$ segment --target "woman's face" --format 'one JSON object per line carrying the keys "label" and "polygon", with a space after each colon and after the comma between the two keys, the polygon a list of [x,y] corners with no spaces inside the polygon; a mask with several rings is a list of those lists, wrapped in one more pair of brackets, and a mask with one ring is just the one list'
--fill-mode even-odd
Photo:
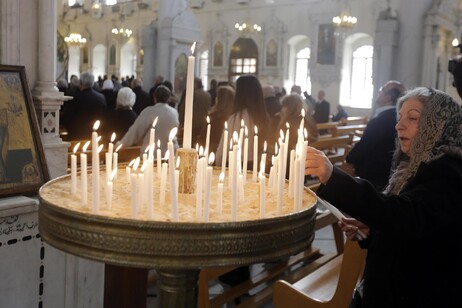
{"label": "woman's face", "polygon": [[399,117],[398,122],[395,127],[397,131],[400,142],[401,150],[408,155],[413,141],[418,132],[418,125],[423,108],[423,104],[418,100],[414,98],[410,98],[404,102],[399,112]]}

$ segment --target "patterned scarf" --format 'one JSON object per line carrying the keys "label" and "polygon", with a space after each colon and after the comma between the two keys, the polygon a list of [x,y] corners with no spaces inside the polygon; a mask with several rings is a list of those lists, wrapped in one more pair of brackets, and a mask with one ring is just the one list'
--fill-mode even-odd
{"label": "patterned scarf", "polygon": [[458,158],[462,160],[462,107],[457,104],[451,97],[443,92],[437,90],[426,88],[417,88],[410,91],[401,98],[397,105],[398,111],[405,101],[411,98],[415,98],[422,102],[424,106],[418,125],[418,132],[411,144],[410,151],[410,157],[402,152],[398,139],[393,161],[393,170],[388,185],[385,189],[385,194],[399,194],[408,183],[412,180],[421,164],[427,164],[440,158],[445,155]]}

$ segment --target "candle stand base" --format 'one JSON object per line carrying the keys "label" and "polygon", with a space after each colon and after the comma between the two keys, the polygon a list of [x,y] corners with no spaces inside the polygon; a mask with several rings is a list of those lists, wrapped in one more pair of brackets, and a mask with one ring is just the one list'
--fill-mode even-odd
{"label": "candle stand base", "polygon": [[197,153],[195,149],[188,149],[180,148],[176,151],[180,159],[179,174],[179,193],[187,194],[191,194],[195,193],[195,180],[197,160]]}
{"label": "candle stand base", "polygon": [[176,307],[193,308],[197,307],[197,283],[200,270],[185,270],[163,269],[159,269],[157,272],[159,276],[159,295],[160,307]]}

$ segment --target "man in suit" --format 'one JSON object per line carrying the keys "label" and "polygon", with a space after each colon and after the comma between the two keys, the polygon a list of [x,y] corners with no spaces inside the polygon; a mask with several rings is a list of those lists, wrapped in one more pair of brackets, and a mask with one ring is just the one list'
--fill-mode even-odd
{"label": "man in suit", "polygon": [[132,81],[131,85],[132,89],[136,96],[135,106],[134,104],[133,109],[138,115],[146,108],[146,107],[154,105],[153,100],[153,98],[149,96],[149,93],[148,93],[142,89],[143,84],[141,79],[136,78]]}
{"label": "man in suit", "polygon": [[321,89],[318,93],[318,101],[316,104],[313,116],[317,124],[318,123],[325,123],[329,121],[330,109],[330,103],[326,100],[325,99],[325,92]]}
{"label": "man in suit", "polygon": [[375,185],[378,190],[382,190],[387,184],[390,173],[392,157],[395,147],[396,132],[395,127],[397,119],[396,112],[396,104],[399,97],[404,94],[405,88],[400,82],[391,80],[387,82],[379,91],[378,96],[375,102],[376,108],[373,118],[369,121],[361,139],[352,149],[349,153],[346,158],[347,163],[352,165],[357,176],[368,180]]}

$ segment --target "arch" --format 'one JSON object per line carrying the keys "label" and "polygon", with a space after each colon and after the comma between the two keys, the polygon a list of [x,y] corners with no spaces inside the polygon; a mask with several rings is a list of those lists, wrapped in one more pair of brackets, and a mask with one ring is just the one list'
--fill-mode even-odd
{"label": "arch", "polygon": [[[304,35],[295,35],[288,40],[289,52],[289,62],[287,66],[287,74],[288,78],[285,81],[284,88],[289,89],[298,82],[295,80],[300,80],[301,77],[297,77],[297,56],[301,51],[305,49],[305,55],[306,53],[306,48],[310,49],[308,53],[311,58],[311,42],[310,38]],[[309,69],[311,65],[309,61],[309,58],[305,58],[307,67],[306,70],[307,75],[306,78],[306,83],[300,84],[302,91],[308,91],[308,93],[311,93],[311,88],[310,73]],[[300,76],[300,68],[298,71]],[[298,64],[301,65],[301,62]]]}
{"label": "arch", "polygon": [[120,76],[131,76],[136,74],[136,67],[137,53],[135,49],[134,43],[132,38],[130,38],[130,40],[122,46],[121,50],[120,63]]}
{"label": "arch", "polygon": [[184,90],[186,86],[187,64],[188,60],[186,54],[183,53],[179,55],[175,61],[175,67],[174,86],[174,90],[181,98],[181,94]]}
{"label": "arch", "polygon": [[351,96],[352,82],[353,60],[353,53],[357,50],[362,46],[373,46],[373,38],[369,34],[363,33],[355,33],[345,38],[343,50],[342,70],[342,76],[340,86],[340,101],[342,105],[358,107],[358,106],[362,106],[362,108],[370,108],[372,104],[372,95],[373,89],[371,88],[371,95],[363,95],[359,101]]}
{"label": "arch", "polygon": [[230,55],[229,60],[229,80],[234,82],[240,75],[245,74],[253,74],[258,76],[258,67],[259,61],[258,52],[258,48],[254,40],[250,38],[241,37],[237,39],[235,43],[232,46]]}
{"label": "arch", "polygon": [[69,46],[69,55],[68,72],[68,76],[70,76],[75,75],[80,76],[80,48],[75,46],[71,46],[70,48]]}
{"label": "arch", "polygon": [[106,73],[106,55],[107,49],[104,45],[100,44],[98,44],[93,48],[92,55],[92,70],[94,74],[94,76],[104,76]]}

